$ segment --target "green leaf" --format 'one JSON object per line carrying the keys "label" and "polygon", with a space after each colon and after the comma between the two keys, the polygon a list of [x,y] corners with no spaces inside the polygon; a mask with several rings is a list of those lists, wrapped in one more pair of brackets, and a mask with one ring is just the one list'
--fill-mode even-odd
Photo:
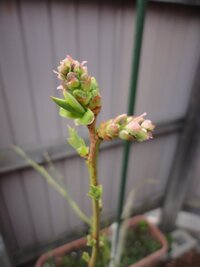
{"label": "green leaf", "polygon": [[98,186],[92,185],[91,184],[90,189],[88,195],[92,198],[96,200],[100,200],[102,196],[103,190],[103,189],[102,185],[96,185]]}
{"label": "green leaf", "polygon": [[90,259],[89,253],[87,252],[83,252],[82,257],[83,260],[88,263]]}
{"label": "green leaf", "polygon": [[65,92],[63,93],[65,98],[66,103],[72,107],[72,108],[78,112],[83,115],[85,113],[85,109],[84,108],[76,99],[76,98],[67,91],[63,91]]}
{"label": "green leaf", "polygon": [[87,244],[86,242],[87,246],[93,247],[91,246],[95,246],[96,242],[97,241],[93,238],[92,237],[90,234],[88,235],[87,236]]}
{"label": "green leaf", "polygon": [[77,110],[67,103],[66,100],[54,97],[51,97],[54,102],[59,106],[71,113],[76,116],[81,117],[82,117],[84,113],[83,112],[79,112],[79,110]]}
{"label": "green leaf", "polygon": [[80,156],[84,156],[88,155],[89,151],[89,148],[85,146],[82,146],[78,148],[77,151],[79,155],[80,153]]}
{"label": "green leaf", "polygon": [[66,118],[75,119],[79,118],[79,116],[75,115],[72,113],[60,107],[59,111],[59,115],[62,117]]}
{"label": "green leaf", "polygon": [[78,125],[87,125],[91,124],[94,120],[95,116],[94,118],[94,113],[89,109],[87,109],[87,110],[83,116],[84,117],[75,120],[75,124]]}
{"label": "green leaf", "polygon": [[85,156],[89,153],[89,149],[86,145],[84,140],[79,136],[75,129],[69,126],[68,125],[69,135],[70,135],[68,139],[68,143],[75,149],[76,149],[79,155],[81,156]]}

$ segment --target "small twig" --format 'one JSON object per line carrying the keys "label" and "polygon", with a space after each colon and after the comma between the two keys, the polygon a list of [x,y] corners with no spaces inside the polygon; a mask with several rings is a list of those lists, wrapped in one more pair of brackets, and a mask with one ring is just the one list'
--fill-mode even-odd
{"label": "small twig", "polygon": [[60,195],[64,197],[68,202],[73,209],[76,214],[87,224],[90,226],[91,226],[91,221],[80,209],[77,204],[69,195],[66,189],[65,189],[56,182],[54,178],[50,175],[44,167],[38,164],[27,155],[21,148],[17,146],[13,146],[13,150],[20,156],[26,160],[28,164],[33,167],[36,171],[42,175],[50,185],[60,193]]}

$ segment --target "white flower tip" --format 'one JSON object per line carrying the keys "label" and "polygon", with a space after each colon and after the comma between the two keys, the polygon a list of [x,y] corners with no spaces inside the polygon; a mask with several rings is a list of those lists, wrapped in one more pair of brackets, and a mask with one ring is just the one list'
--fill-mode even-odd
{"label": "white flower tip", "polygon": [[147,113],[145,111],[144,113],[139,116],[139,117],[143,117],[147,115]]}
{"label": "white flower tip", "polygon": [[84,66],[87,62],[88,61],[83,61],[81,64],[81,66]]}
{"label": "white flower tip", "polygon": [[57,90],[63,90],[63,86],[61,85],[57,87]]}

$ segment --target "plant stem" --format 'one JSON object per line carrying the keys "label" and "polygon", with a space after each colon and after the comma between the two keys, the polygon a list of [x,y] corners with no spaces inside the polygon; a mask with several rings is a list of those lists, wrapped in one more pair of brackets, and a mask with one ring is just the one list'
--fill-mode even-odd
{"label": "plant stem", "polygon": [[[98,184],[97,169],[97,159],[98,155],[99,147],[101,141],[98,136],[96,132],[95,124],[96,120],[90,125],[88,126],[90,137],[90,148],[89,155],[87,160],[87,164],[90,178],[90,186],[97,186]],[[88,264],[89,267],[95,267],[98,255],[99,247],[99,235],[100,225],[99,227],[100,221],[100,214],[99,201],[94,198],[92,198],[92,214],[93,212],[92,219],[92,230],[91,234],[93,239],[95,240],[95,244],[92,248],[92,252],[91,257]]]}

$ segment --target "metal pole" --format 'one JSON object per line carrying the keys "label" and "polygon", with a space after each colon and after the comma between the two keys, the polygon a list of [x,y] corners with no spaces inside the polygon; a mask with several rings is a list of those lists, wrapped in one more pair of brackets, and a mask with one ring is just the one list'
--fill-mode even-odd
{"label": "metal pole", "polygon": [[[127,110],[128,115],[132,115],[134,111],[137,85],[140,59],[142,41],[145,16],[145,12],[147,3],[147,0],[137,0],[137,6],[136,8],[137,12],[136,16],[135,37],[134,42],[133,57],[132,64],[131,81],[128,102],[129,100],[128,107],[128,112]],[[118,225],[116,242],[118,241],[118,237],[121,219],[122,210],[123,210],[125,191],[126,184],[127,178],[128,162],[130,151],[130,144],[129,142],[125,142],[124,146],[123,159],[121,175],[120,189],[119,194],[118,210],[117,219]]]}
{"label": "metal pole", "polygon": [[172,167],[169,177],[168,184],[166,188],[166,195],[163,207],[161,224],[161,228],[167,231],[171,231],[175,226],[177,216],[183,204],[188,187],[190,182],[192,171],[197,159],[196,155],[197,155],[199,141],[200,141],[200,102],[200,59],[199,62],[192,90],[192,92],[187,114],[185,126],[182,133]]}

